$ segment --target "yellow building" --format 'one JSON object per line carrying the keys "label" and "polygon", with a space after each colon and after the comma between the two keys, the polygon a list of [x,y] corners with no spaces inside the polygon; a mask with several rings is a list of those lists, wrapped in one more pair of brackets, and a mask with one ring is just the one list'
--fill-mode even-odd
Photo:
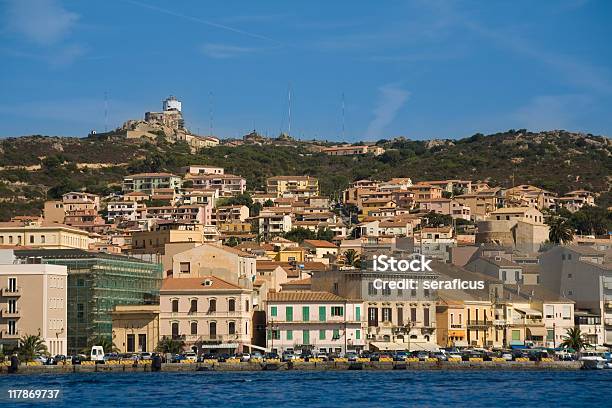
{"label": "yellow building", "polygon": [[277,197],[291,196],[306,197],[319,196],[319,188],[318,179],[308,176],[277,176],[268,178],[266,188],[268,193],[273,194]]}
{"label": "yellow building", "polygon": [[63,249],[82,249],[87,250],[90,243],[94,243],[94,239],[90,238],[90,234],[86,231],[77,228],[62,224],[35,221],[33,222],[0,222],[0,245],[26,246],[32,248]]}
{"label": "yellow building", "polygon": [[151,352],[155,350],[159,341],[159,305],[117,305],[112,313],[112,332],[113,340],[120,353],[147,352]]}

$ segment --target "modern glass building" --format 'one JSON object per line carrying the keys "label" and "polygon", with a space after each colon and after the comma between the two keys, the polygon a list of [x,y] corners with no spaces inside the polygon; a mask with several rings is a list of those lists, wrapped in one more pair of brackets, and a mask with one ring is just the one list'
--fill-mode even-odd
{"label": "modern glass building", "polygon": [[16,250],[15,255],[21,262],[65,265],[68,269],[68,300],[67,305],[68,353],[72,354],[81,353],[88,346],[88,340],[98,337],[113,338],[111,313],[116,305],[145,304],[154,304],[159,302],[159,290],[162,278],[162,264],[151,263],[132,257],[73,249],[60,249],[58,250]]}

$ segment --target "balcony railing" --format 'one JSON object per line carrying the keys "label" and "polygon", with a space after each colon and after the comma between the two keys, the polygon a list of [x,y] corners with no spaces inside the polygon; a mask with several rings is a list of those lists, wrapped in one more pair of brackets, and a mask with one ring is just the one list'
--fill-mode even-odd
{"label": "balcony railing", "polygon": [[21,317],[21,314],[19,309],[16,309],[12,311],[10,311],[7,309],[2,309],[0,312],[1,317],[4,318],[17,318]]}
{"label": "balcony railing", "polygon": [[22,292],[21,288],[19,287],[15,287],[17,288],[2,288],[0,292],[0,295],[4,297],[17,297],[21,296]]}
{"label": "balcony railing", "polygon": [[488,327],[492,326],[492,321],[488,320],[470,320],[467,322],[467,326],[470,327]]}
{"label": "balcony railing", "polygon": [[20,339],[22,334],[21,335],[21,330],[16,330],[15,332],[11,333],[7,330],[2,330],[0,333],[0,337],[3,339]]}

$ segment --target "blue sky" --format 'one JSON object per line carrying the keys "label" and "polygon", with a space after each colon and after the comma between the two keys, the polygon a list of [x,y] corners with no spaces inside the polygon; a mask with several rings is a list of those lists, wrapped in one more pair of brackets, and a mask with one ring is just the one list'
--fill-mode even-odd
{"label": "blue sky", "polygon": [[[603,0],[513,1],[450,1],[428,0],[402,1],[205,1],[111,0],[102,1],[52,0],[0,0],[0,90],[0,137],[33,134],[84,136],[92,129],[105,130],[105,93],[108,95],[108,128],[119,126],[125,119],[142,117],[144,111],[160,110],[162,99],[172,93],[182,100],[186,124],[192,131],[208,134],[210,105],[213,111],[213,133],[221,137],[238,137],[253,129],[272,136],[288,129],[288,89],[292,90],[292,133],[295,137],[354,141],[405,136],[413,139],[454,138],[515,128],[563,129],[608,135],[612,132],[612,24],[612,2]],[[342,95],[345,101],[345,129],[343,138]]]}

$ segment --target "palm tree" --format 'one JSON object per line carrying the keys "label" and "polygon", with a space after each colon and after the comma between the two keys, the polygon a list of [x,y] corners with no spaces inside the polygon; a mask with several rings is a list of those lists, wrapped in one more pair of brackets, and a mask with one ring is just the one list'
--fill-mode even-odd
{"label": "palm tree", "polygon": [[166,336],[164,336],[159,342],[156,348],[158,352],[176,354],[182,352],[185,345],[184,341],[176,339]]}
{"label": "palm tree", "polygon": [[347,265],[352,266],[357,266],[357,264],[359,259],[359,255],[357,253],[354,249],[348,249],[348,250],[344,252],[344,258]]}
{"label": "palm tree", "polygon": [[563,340],[562,346],[566,348],[571,348],[575,350],[579,353],[584,349],[591,346],[587,341],[584,335],[579,328],[568,328],[566,335]]}
{"label": "palm tree", "polygon": [[549,241],[554,244],[568,243],[573,240],[573,230],[568,220],[557,217],[553,218],[548,220],[549,227]]}
{"label": "palm tree", "polygon": [[32,361],[36,356],[48,353],[47,352],[47,347],[43,339],[38,335],[25,335],[20,339],[20,343],[18,347],[18,353],[24,361]]}
{"label": "palm tree", "polygon": [[104,353],[118,352],[119,350],[114,343],[109,337],[103,336],[98,336],[90,338],[88,342],[87,348],[83,350],[86,354],[90,352],[92,346],[102,346]]}

